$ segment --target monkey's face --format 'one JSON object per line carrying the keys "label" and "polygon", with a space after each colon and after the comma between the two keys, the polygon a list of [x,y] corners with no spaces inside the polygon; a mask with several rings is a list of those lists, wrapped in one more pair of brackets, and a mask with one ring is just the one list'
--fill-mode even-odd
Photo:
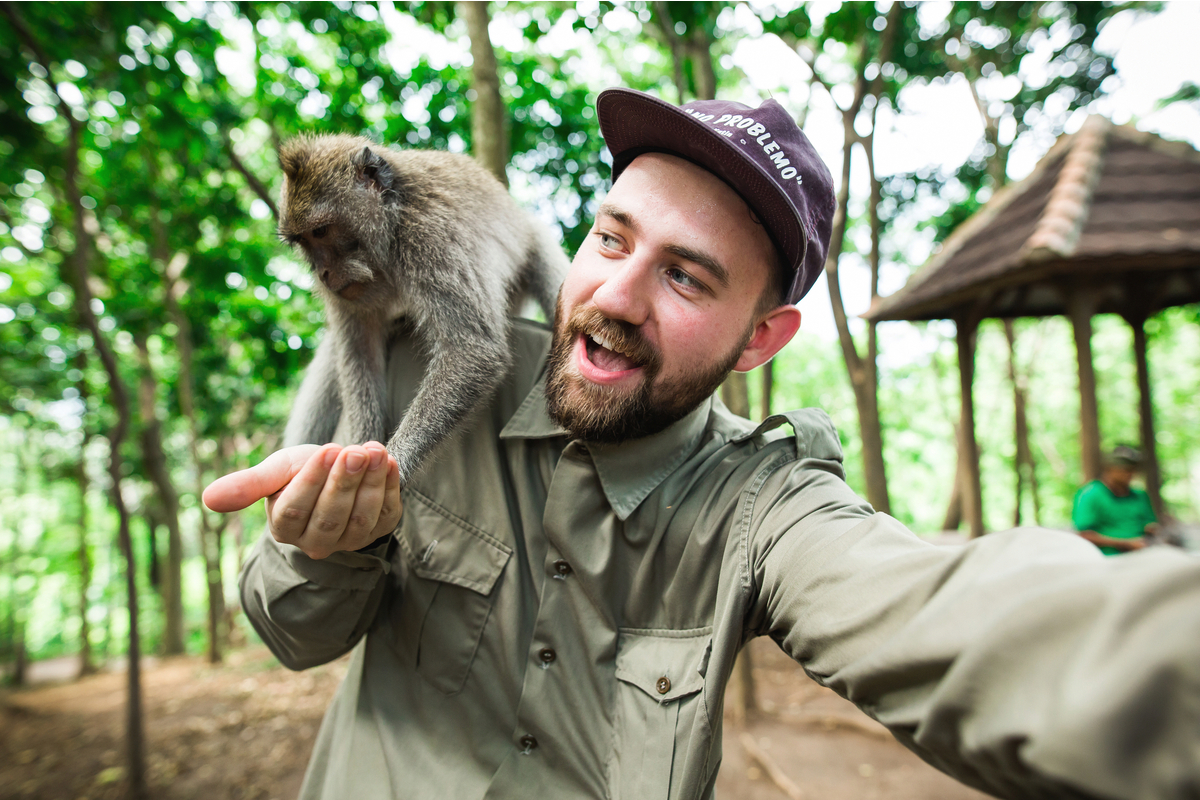
{"label": "monkey's face", "polygon": [[280,235],[302,252],[312,268],[315,276],[329,293],[350,301],[356,301],[374,280],[374,272],[362,257],[362,243],[356,231],[347,229],[341,220],[334,219],[312,227],[305,226]]}
{"label": "monkey's face", "polygon": [[391,171],[386,161],[369,149],[367,140],[348,136],[321,136],[289,140],[279,151],[284,174],[278,235],[302,253],[312,268],[324,296],[350,302],[369,303],[386,293],[369,291],[374,284],[387,281],[390,237],[384,196],[391,188]]}

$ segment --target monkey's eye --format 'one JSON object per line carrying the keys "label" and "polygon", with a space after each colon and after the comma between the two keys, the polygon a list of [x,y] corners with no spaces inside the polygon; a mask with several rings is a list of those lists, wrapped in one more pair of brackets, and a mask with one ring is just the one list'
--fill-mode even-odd
{"label": "monkey's eye", "polygon": [[320,239],[325,237],[328,232],[329,226],[327,225],[323,225],[313,229],[311,233],[314,238]]}

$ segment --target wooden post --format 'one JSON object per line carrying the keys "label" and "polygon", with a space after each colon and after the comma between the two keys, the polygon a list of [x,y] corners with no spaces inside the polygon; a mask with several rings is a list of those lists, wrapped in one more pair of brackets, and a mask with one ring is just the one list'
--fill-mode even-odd
{"label": "wooden post", "polygon": [[1091,345],[1092,326],[1091,319],[1095,309],[1095,297],[1090,293],[1072,290],[1067,302],[1077,351],[1078,379],[1080,398],[1080,448],[1084,482],[1088,482],[1098,478],[1101,470],[1101,459],[1095,375]]}
{"label": "wooden post", "polygon": [[1161,494],[1161,477],[1157,453],[1150,380],[1147,356],[1147,342],[1144,324],[1146,319],[1145,314],[1131,314],[1124,317],[1133,330],[1133,340],[1139,395],[1139,406],[1141,445],[1146,488],[1156,515],[1160,521],[1164,519],[1165,507]]}
{"label": "wooden post", "polygon": [[968,522],[970,539],[982,536],[985,532],[983,523],[981,478],[978,448],[975,433],[973,402],[973,385],[975,338],[979,320],[974,314],[966,314],[956,319],[956,334],[960,377],[961,409],[959,432],[959,453],[965,468],[966,478],[962,496],[964,516]]}

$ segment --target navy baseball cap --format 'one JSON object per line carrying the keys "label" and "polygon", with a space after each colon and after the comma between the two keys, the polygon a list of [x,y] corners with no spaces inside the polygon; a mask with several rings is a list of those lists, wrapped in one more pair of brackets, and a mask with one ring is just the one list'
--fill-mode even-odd
{"label": "navy baseball cap", "polygon": [[651,95],[634,90],[619,88],[601,91],[596,104],[601,132],[613,158],[613,180],[639,155],[649,152],[668,152],[690,161],[721,178],[745,200],[762,222],[793,274],[784,301],[793,305],[807,293],[823,269],[831,235],[832,221],[836,204],[831,174],[809,141],[786,110],[772,98],[756,109],[734,101],[696,100],[677,107]]}

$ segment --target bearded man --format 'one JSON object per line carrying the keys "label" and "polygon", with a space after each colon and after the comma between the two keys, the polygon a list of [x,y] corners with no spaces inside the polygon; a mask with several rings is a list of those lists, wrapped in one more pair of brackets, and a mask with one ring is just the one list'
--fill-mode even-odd
{"label": "bearded man", "polygon": [[[822,411],[778,415],[757,426],[730,414],[711,394],[731,369],[750,370],[772,358],[800,327],[796,304],[821,273],[835,204],[829,172],[789,116],[772,100],[757,108],[715,100],[675,107],[636,91],[608,90],[597,101],[601,130],[613,155],[615,181],[565,279],[552,331],[518,320],[511,335],[517,363],[496,396],[437,451],[424,471],[401,492],[394,464],[379,443],[293,447],[211,486],[204,499],[213,509],[231,510],[267,496],[269,529],[245,565],[240,585],[246,615],[282,663],[299,670],[353,652],[347,674],[321,728],[301,794],[305,798],[711,798],[720,762],[723,696],[737,653],[754,636],[769,635],[815,679],[853,701],[927,761],[974,786],[1004,797],[1183,797],[1200,792],[1200,563],[1175,554],[1146,552],[1113,562],[1074,535],[1041,531],[994,534],[957,549],[930,546],[853,495],[844,482],[838,436]],[[422,376],[420,344],[401,334],[391,352],[388,371],[392,417],[398,420]]]}

